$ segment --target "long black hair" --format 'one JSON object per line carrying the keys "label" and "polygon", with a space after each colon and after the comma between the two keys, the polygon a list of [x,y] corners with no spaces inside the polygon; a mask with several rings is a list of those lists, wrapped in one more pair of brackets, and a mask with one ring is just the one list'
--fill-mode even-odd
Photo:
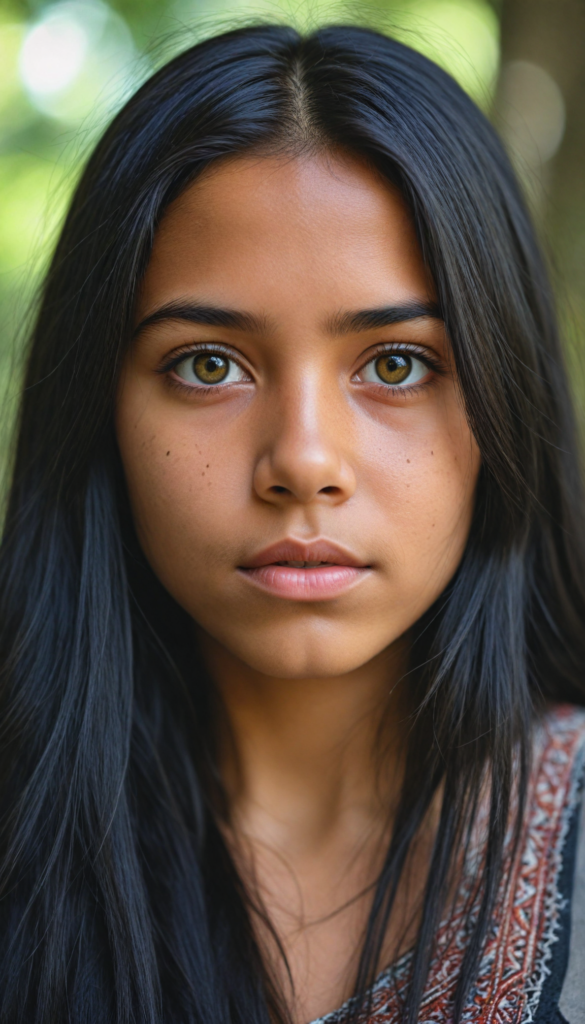
{"label": "long black hair", "polygon": [[526,791],[531,726],[547,699],[585,703],[585,553],[579,460],[570,399],[547,276],[523,201],[501,144],[484,116],[449,76],[411,49],[367,29],[331,26],[304,38],[288,27],[260,26],[215,37],[182,53],[151,78],[121,111],[100,141],[80,180],[46,279],[30,350],[0,563],[0,1016],[12,1024],[262,1024],[287,1016],[255,941],[250,901],[227,849],[217,817],[220,786],[211,739],[212,685],[185,646],[185,617],[147,567],[134,538],[113,426],[117,377],[131,331],[134,300],[163,209],[214,159],[253,150],[303,152],[332,147],[361,154],[401,189],[412,215],[448,331],[468,418],[483,457],[473,523],[462,563],[447,590],[415,629],[411,684],[414,706],[404,787],[387,856],[376,887],[356,978],[359,1008],[376,973],[395,893],[412,841],[438,793],[441,807],[403,1020],[416,1022],[438,921],[446,909],[454,867],[483,793],[489,800],[480,882],[455,1003],[458,1017],[473,980],[502,871],[506,828]]}

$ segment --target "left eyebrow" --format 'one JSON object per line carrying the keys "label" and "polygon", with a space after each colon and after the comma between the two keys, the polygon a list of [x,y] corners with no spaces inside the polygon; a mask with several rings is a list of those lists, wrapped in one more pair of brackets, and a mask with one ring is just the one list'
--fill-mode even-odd
{"label": "left eyebrow", "polygon": [[439,320],[443,319],[438,305],[434,303],[411,302],[402,304],[373,308],[368,310],[350,311],[338,314],[326,321],[326,328],[332,335],[340,335],[371,330],[417,319],[428,318]]}

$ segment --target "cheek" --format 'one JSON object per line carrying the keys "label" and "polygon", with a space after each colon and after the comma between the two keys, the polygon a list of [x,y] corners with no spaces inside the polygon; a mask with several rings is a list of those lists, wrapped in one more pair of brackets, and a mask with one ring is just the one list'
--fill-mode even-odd
{"label": "cheek", "polygon": [[401,599],[420,607],[419,614],[441,593],[457,568],[465,547],[473,513],[475,492],[480,464],[479,450],[458,403],[454,402],[445,407],[430,408],[427,416],[420,415],[408,425],[401,423],[399,429],[377,432],[362,442],[362,449],[370,453],[364,469],[366,488],[372,497],[368,504],[377,511],[375,526],[383,556]]}
{"label": "cheek", "polygon": [[202,578],[221,558],[226,539],[230,535],[233,510],[238,506],[250,475],[245,454],[235,437],[210,429],[200,422],[194,427],[192,417],[173,416],[164,406],[157,416],[153,402],[147,416],[141,416],[131,401],[120,403],[121,412],[117,425],[118,439],[136,530],[142,547],[154,570],[166,587],[179,601],[183,590]]}

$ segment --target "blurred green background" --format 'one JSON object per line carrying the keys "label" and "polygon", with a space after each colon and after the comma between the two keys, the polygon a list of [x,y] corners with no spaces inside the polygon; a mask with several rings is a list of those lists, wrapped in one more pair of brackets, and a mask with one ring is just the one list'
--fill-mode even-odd
{"label": "blurred green background", "polygon": [[108,0],[60,0],[48,4],[33,0],[0,0],[0,398],[3,407],[0,458],[12,418],[31,303],[70,195],[88,151],[114,111],[145,77],[174,53],[198,39],[252,19],[287,21],[304,30],[331,21],[358,22],[383,29],[421,50],[451,72],[494,121],[503,136],[526,189],[553,270],[577,396],[585,395],[580,359],[585,322],[585,0],[376,0],[366,3],[342,3],[325,0]]}

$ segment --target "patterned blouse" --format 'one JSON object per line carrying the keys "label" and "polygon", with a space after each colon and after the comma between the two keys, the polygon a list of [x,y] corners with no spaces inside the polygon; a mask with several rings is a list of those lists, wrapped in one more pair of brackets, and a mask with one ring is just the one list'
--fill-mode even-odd
{"label": "patterned blouse", "polygon": [[[519,852],[501,885],[496,910],[474,987],[462,1017],[462,1024],[572,1024],[585,1024],[585,863],[585,836],[578,837],[580,793],[585,769],[585,710],[565,705],[550,710],[537,730],[535,756]],[[452,1024],[452,1001],[465,947],[467,888],[463,883],[460,900],[446,923],[439,930],[436,950],[418,1019],[420,1024]],[[406,954],[380,975],[372,990],[372,1008],[367,1024],[401,1024],[401,1007],[408,982],[411,954]],[[312,1024],[342,1024],[349,1008],[347,1003],[339,1009]],[[577,847],[581,847],[575,889],[573,880]],[[575,916],[571,934],[571,906]]]}

